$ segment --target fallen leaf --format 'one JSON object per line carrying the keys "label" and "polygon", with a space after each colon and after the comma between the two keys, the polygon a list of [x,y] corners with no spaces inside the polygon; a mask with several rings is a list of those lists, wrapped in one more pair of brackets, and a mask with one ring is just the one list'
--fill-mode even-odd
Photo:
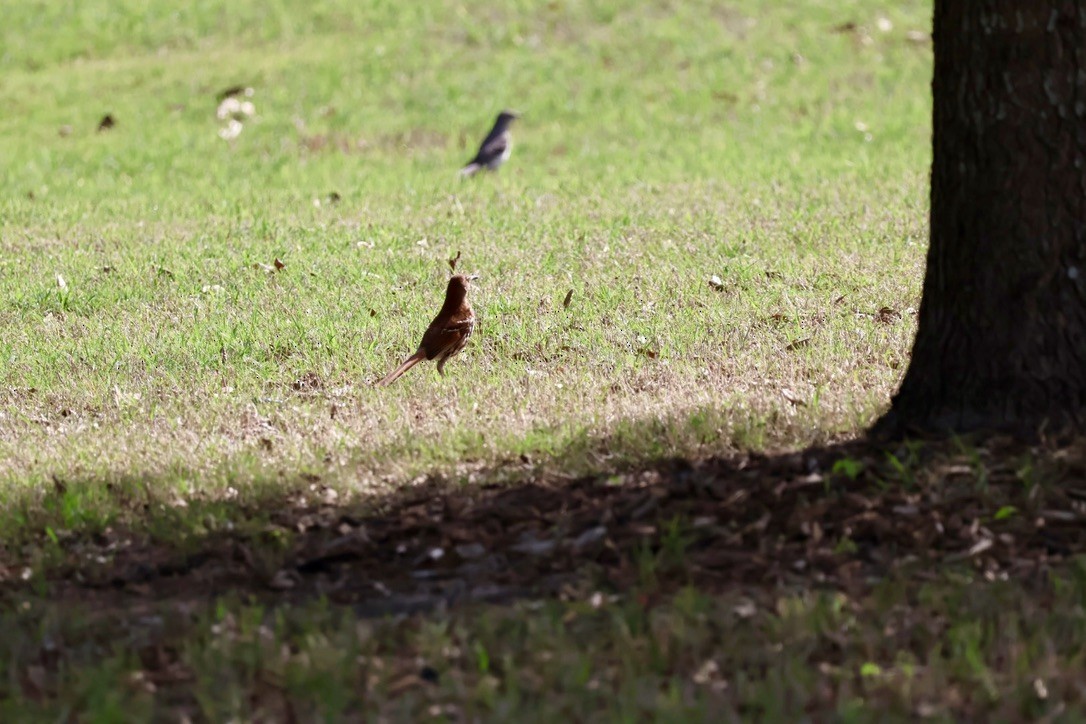
{"label": "fallen leaf", "polygon": [[985,538],[979,541],[970,548],[967,553],[970,558],[984,552],[991,548],[994,544],[993,539]]}
{"label": "fallen leaf", "polygon": [[563,308],[568,309],[571,303],[574,291],[572,288],[567,293],[563,301]]}
{"label": "fallen leaf", "polygon": [[220,102],[228,98],[244,94],[251,96],[253,92],[251,88],[247,88],[242,85],[234,85],[228,87],[220,92],[217,97]]}
{"label": "fallen leaf", "polygon": [[793,391],[787,388],[782,388],[781,391],[782,395],[787,401],[796,406],[806,406],[807,403]]}
{"label": "fallen leaf", "polygon": [[275,258],[273,263],[276,270],[280,271],[285,268],[286,264],[279,259],[280,258]]}
{"label": "fallen leaf", "polygon": [[708,281],[710,287],[718,291],[723,289],[724,285],[722,279],[716,275],[712,275]]}
{"label": "fallen leaf", "polygon": [[225,140],[233,140],[239,136],[243,129],[243,124],[239,121],[235,119],[231,119],[225,127],[219,130],[218,135]]}
{"label": "fallen leaf", "polygon": [[747,619],[753,617],[757,612],[757,608],[754,602],[749,599],[744,598],[733,607],[733,611],[740,619]]}
{"label": "fallen leaf", "polygon": [[458,263],[462,253],[458,250],[455,257],[448,259],[448,263],[452,271],[455,272]]}
{"label": "fallen leaf", "polygon": [[848,21],[832,28],[830,32],[839,33],[844,33],[851,32],[856,30],[858,26],[854,21]]}
{"label": "fallen leaf", "polygon": [[574,552],[579,552],[588,547],[602,540],[607,535],[607,528],[603,526],[596,526],[585,531],[572,541],[570,545]]}
{"label": "fallen leaf", "polygon": [[295,391],[320,390],[323,386],[323,382],[320,376],[316,372],[308,371],[295,380],[290,384]]}
{"label": "fallen leaf", "polygon": [[251,117],[255,114],[255,107],[252,102],[239,100],[238,97],[232,96],[223,100],[216,109],[216,117],[220,120],[226,120],[230,119],[240,121],[244,120]]}
{"label": "fallen leaf", "polygon": [[786,346],[786,351],[793,351],[807,346],[810,342],[810,338],[808,337],[794,340]]}
{"label": "fallen leaf", "polygon": [[885,324],[891,323],[901,317],[900,313],[888,306],[881,307],[876,314],[876,318],[881,322]]}
{"label": "fallen leaf", "polygon": [[39,665],[31,665],[26,668],[21,679],[23,694],[29,699],[36,701],[40,701],[45,698],[47,685],[47,677],[45,668]]}
{"label": "fallen leaf", "polygon": [[241,112],[241,100],[231,97],[218,104],[218,106],[215,110],[215,117],[220,120],[224,120],[236,114]]}
{"label": "fallen leaf", "polygon": [[287,590],[293,588],[296,584],[294,577],[290,571],[284,569],[277,572],[269,583],[269,587],[275,590]]}
{"label": "fallen leaf", "polygon": [[515,552],[523,553],[534,556],[546,556],[551,554],[557,546],[556,542],[552,540],[538,540],[529,538],[510,547]]}
{"label": "fallen leaf", "polygon": [[386,689],[388,696],[397,696],[410,689],[419,685],[423,681],[414,673],[408,674],[393,682],[387,685]]}
{"label": "fallen leaf", "polygon": [[485,555],[486,551],[485,547],[478,543],[457,545],[455,548],[456,553],[462,558],[467,559],[475,559]]}
{"label": "fallen leaf", "polygon": [[111,129],[116,126],[116,121],[112,115],[108,113],[102,117],[97,127],[98,132],[100,132]]}

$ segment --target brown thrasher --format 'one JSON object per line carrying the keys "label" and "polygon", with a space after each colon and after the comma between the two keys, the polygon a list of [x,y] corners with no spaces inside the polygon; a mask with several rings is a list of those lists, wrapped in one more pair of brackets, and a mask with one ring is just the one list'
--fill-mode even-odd
{"label": "brown thrasher", "polygon": [[389,385],[416,364],[424,360],[436,360],[438,372],[444,376],[443,367],[448,360],[464,348],[474,329],[475,323],[474,313],[466,298],[470,282],[478,278],[478,274],[468,275],[458,274],[450,277],[443,306],[426,331],[416,352],[395,369],[378,382],[378,386]]}

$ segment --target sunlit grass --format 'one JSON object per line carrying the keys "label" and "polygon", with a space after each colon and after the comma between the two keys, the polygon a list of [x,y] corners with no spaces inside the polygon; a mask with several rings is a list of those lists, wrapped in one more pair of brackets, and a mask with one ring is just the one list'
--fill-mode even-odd
{"label": "sunlit grass", "polygon": [[[757,3],[564,3],[537,6],[383,5],[270,8],[257,4],[132,7],[90,3],[51,22],[48,7],[5,6],[2,102],[12,110],[0,122],[2,212],[0,216],[0,482],[9,501],[22,500],[57,475],[79,483],[153,476],[162,495],[220,492],[238,481],[313,469],[343,489],[527,454],[573,470],[591,468],[592,456],[566,454],[631,426],[659,431],[608,451],[631,460],[653,453],[698,454],[807,443],[856,433],[884,406],[908,355],[924,248],[930,49],[907,35],[928,25],[927,3],[769,8]],[[412,348],[439,303],[448,259],[460,251],[463,267],[483,275],[476,296],[480,331],[443,380],[424,365],[386,391],[369,386]],[[499,174],[461,184],[455,172],[503,105],[522,110],[513,160]],[[216,94],[237,83],[252,87],[256,113],[233,142],[220,139]],[[693,431],[688,420],[708,410],[715,426]],[[107,111],[118,123],[108,132],[95,129]]]}
{"label": "sunlit grass", "polygon": [[[626,2],[621,0],[491,3],[78,2],[0,2],[0,471],[0,578],[9,589],[0,691],[6,719],[84,714],[91,720],[188,714],[213,720],[263,718],[347,716],[366,708],[400,719],[477,714],[523,721],[606,711],[613,717],[796,716],[828,685],[843,712],[875,685],[872,665],[885,674],[885,700],[910,714],[895,652],[863,648],[881,633],[869,624],[833,669],[811,651],[838,638],[804,632],[853,613],[833,596],[784,595],[777,613],[761,604],[751,622],[732,614],[750,603],[686,592],[655,613],[631,596],[521,605],[497,615],[368,623],[318,602],[280,609],[230,597],[111,608],[108,600],[44,606],[49,574],[98,532],[124,530],[182,552],[211,536],[266,532],[271,513],[262,503],[315,487],[366,500],[428,479],[466,484],[623,469],[660,458],[791,447],[855,436],[885,406],[909,356],[925,248],[929,150],[930,2]],[[443,377],[424,364],[385,390],[370,386],[418,344],[458,251],[461,268],[479,273],[476,336]],[[464,183],[456,176],[498,110],[520,110],[513,159],[498,173]],[[217,95],[234,85],[251,88],[255,113],[232,141],[222,138]],[[934,666],[915,685],[938,689],[949,677]],[[779,676],[767,668],[777,645],[791,649]],[[414,680],[425,663],[441,675],[438,685]]]}

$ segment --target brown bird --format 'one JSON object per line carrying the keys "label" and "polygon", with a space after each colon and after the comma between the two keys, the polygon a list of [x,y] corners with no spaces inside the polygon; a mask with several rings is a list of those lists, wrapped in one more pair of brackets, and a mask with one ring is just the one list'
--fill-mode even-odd
{"label": "brown bird", "polygon": [[436,360],[438,372],[444,376],[443,367],[448,360],[464,348],[474,329],[475,323],[474,313],[466,298],[470,282],[478,278],[478,274],[468,275],[458,274],[450,277],[443,306],[426,331],[416,352],[408,358],[399,366],[378,382],[378,386],[389,385],[416,364],[424,360]]}

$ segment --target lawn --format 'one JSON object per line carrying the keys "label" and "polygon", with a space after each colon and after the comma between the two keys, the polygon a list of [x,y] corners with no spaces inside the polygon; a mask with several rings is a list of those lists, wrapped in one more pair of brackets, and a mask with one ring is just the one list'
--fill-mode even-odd
{"label": "lawn", "polygon": [[[5,7],[2,103],[11,111],[0,121],[3,199],[0,256],[4,414],[0,436],[4,500],[20,501],[59,473],[79,486],[153,475],[156,495],[216,495],[304,469],[351,490],[438,471],[454,476],[524,455],[568,469],[593,466],[593,452],[630,458],[803,444],[855,434],[884,406],[907,358],[924,258],[930,49],[907,34],[928,25],[927,3],[906,4],[889,14],[869,3],[768,11],[759,5],[568,3],[401,8],[390,3],[270,9],[243,2],[145,9],[87,2],[59,19],[28,3]],[[386,391],[370,385],[412,351],[439,304],[450,258],[461,252],[460,268],[478,273],[479,334],[443,380],[427,365]],[[504,105],[521,111],[514,158],[498,175],[464,184],[456,173]],[[217,94],[238,84],[253,88],[254,116],[232,142],[219,137]],[[661,420],[667,434],[630,440],[629,427],[647,420]],[[96,131],[107,112],[117,125]]]}
{"label": "lawn", "polygon": [[[652,513],[633,514],[693,474],[735,481],[755,469],[754,490],[819,474],[827,498],[964,484],[929,468],[966,470],[972,496],[1000,465],[966,443],[925,456],[910,449],[871,456],[847,447],[884,408],[908,361],[926,249],[930,116],[930,2],[622,2],[615,0],[390,3],[0,2],[0,357],[0,559],[5,617],[0,682],[5,718],[259,719],[448,716],[467,719],[713,719],[713,712],[793,718],[805,710],[863,719],[882,706],[906,715],[1052,714],[1081,668],[1082,583],[1075,570],[988,581],[970,561],[920,582],[911,570],[853,578],[808,576],[784,553],[759,552],[758,574],[708,576],[724,564],[700,559],[752,508],[697,510],[698,494],[660,498]],[[477,334],[442,376],[421,364],[387,389],[372,384],[416,348],[458,254],[458,270],[476,272]],[[1045,451],[1017,450],[1013,492],[982,498],[984,521],[1018,526],[1051,495],[1056,473],[1034,480]],[[500,172],[462,181],[457,174],[501,108],[519,110],[513,157]],[[419,563],[444,557],[479,563],[442,573],[468,593],[421,591]],[[479,573],[495,544],[540,563]],[[215,113],[229,88],[253,106],[237,127]],[[959,616],[899,641],[885,630],[893,616],[928,622]],[[868,550],[839,528],[830,554],[847,560]],[[818,445],[821,467],[791,467],[789,451]],[[769,506],[770,528],[813,536]],[[1062,666],[1065,687],[1036,688]]]}

